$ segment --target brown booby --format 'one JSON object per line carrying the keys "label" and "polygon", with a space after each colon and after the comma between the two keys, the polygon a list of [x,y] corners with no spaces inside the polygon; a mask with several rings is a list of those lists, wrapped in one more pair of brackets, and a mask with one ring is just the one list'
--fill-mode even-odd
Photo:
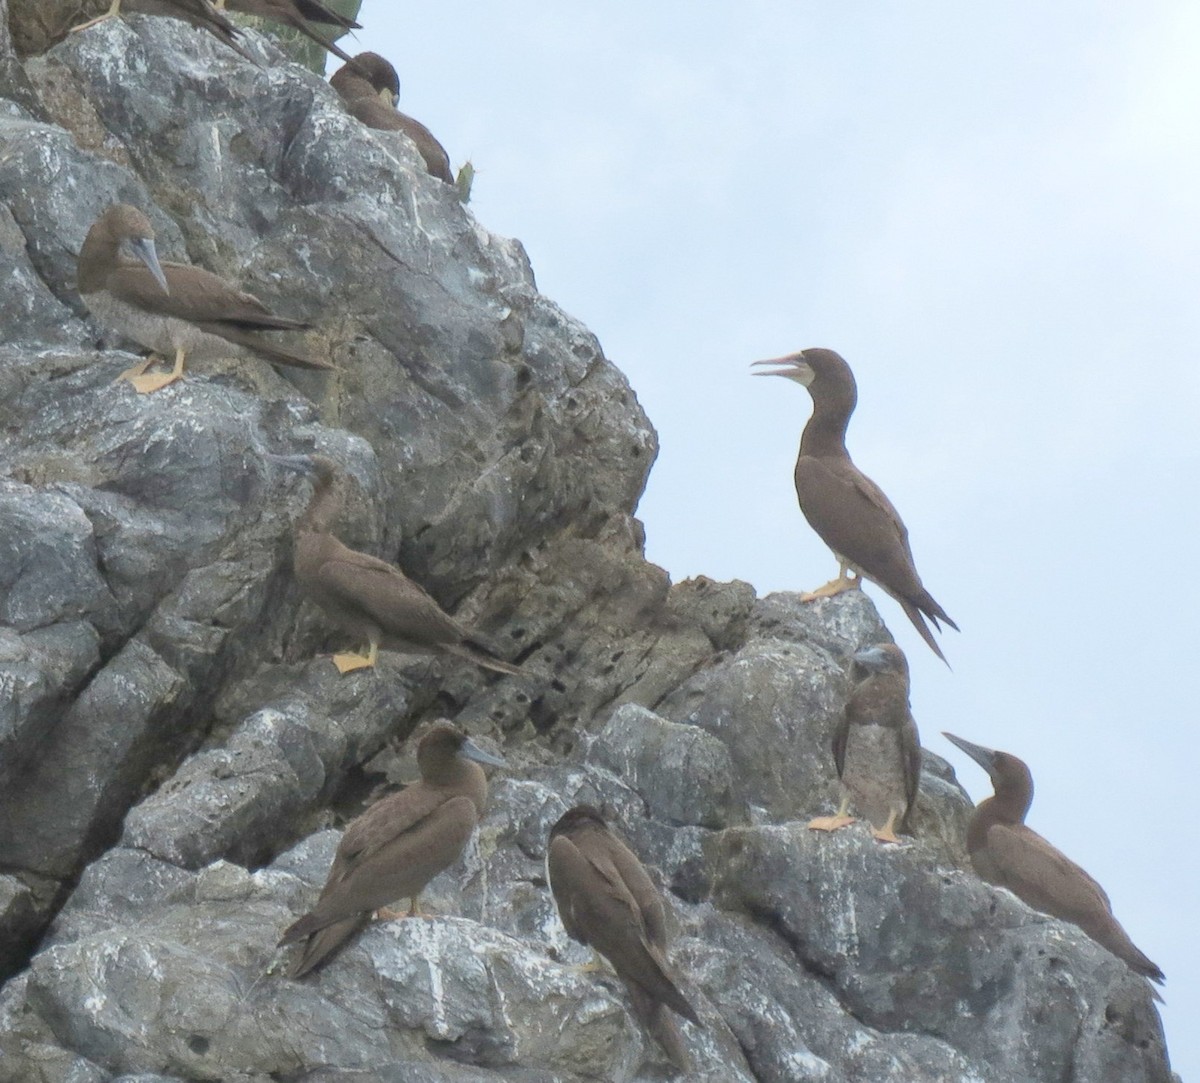
{"label": "brown booby", "polygon": [[314,477],[312,500],[296,525],[293,565],[298,584],[338,627],[368,646],[364,654],[334,654],[333,661],[341,673],[375,665],[379,649],[424,653],[446,653],[467,659],[484,668],[511,675],[527,675],[527,671],[498,657],[478,636],[443,611],[436,601],[392,564],[345,546],[332,532],[345,500],[339,471],[335,463],[323,455],[271,456],[271,462]]}
{"label": "brown booby", "polygon": [[812,829],[834,831],[855,821],[848,814],[851,804],[874,826],[874,837],[881,842],[898,842],[895,829],[907,830],[907,820],[915,804],[921,767],[921,750],[917,728],[909,704],[909,674],[907,660],[898,646],[889,642],[865,648],[852,655],[854,665],[867,674],[854,688],[833,737],[833,754],[842,790],[841,804],[835,816],[814,818],[807,826]]}
{"label": "brown booby", "polygon": [[114,204],[91,226],[78,257],[78,289],[90,311],[103,323],[164,357],[174,353],[174,368],[168,375],[145,374],[153,358],[121,374],[141,393],[152,392],[181,378],[185,357],[220,358],[257,356],[273,363],[309,369],[329,370],[332,364],[287,351],[262,338],[256,333],[265,330],[304,330],[310,324],[271,314],[258,299],[229,285],[218,276],[199,267],[157,260],[152,224],[142,212],[126,204]]}
{"label": "brown booby", "polygon": [[644,867],[632,851],[609,830],[600,812],[589,805],[578,805],[564,813],[551,829],[546,859],[546,874],[561,920],[569,936],[604,956],[627,987],[636,1014],[681,1071],[689,1071],[689,1061],[678,1027],[664,1009],[668,1008],[699,1026],[700,1019],[673,979],[667,961],[666,913],[664,903]]}
{"label": "brown booby", "polygon": [[1033,780],[1028,766],[1016,756],[974,744],[947,732],[944,736],[966,753],[989,774],[995,794],[979,804],[968,826],[967,845],[974,869],[983,881],[1008,889],[1032,908],[1074,924],[1136,972],[1159,984],[1165,980],[1162,970],[1137,948],[1113,914],[1110,900],[1101,886],[1084,870],[1024,823],[1033,798]]}
{"label": "brown booby", "polygon": [[430,880],[458,860],[482,814],[487,796],[487,779],[479,763],[505,767],[505,761],[482,750],[454,725],[440,720],[420,740],[417,753],[420,780],[376,802],[348,826],[339,844],[325,884],[315,907],[285,930],[278,945],[307,941],[287,973],[297,979],[322,964],[368,921],[372,913],[399,899],[411,899],[410,915],[418,915],[417,897]]}
{"label": "brown booby", "polygon": [[128,12],[153,15],[163,15],[181,20],[212,34],[245,58],[255,63],[255,58],[238,44],[237,39],[240,35],[239,29],[207,0],[112,0],[110,7],[105,13],[72,28],[71,32],[79,32],[115,17],[119,17],[123,6]]}
{"label": "brown booby", "polygon": [[309,26],[309,22],[335,27],[340,31],[360,28],[360,24],[333,11],[317,0],[216,0],[216,8],[266,19],[288,25],[344,61],[350,61],[351,57],[333,42],[322,36]]}
{"label": "brown booby", "polygon": [[923,586],[915,567],[906,529],[898,513],[881,489],[854,465],[845,446],[846,429],[857,399],[855,379],[847,363],[834,350],[811,348],[792,355],[754,364],[780,366],[775,370],[757,375],[779,375],[795,381],[809,389],[815,409],[804,429],[794,475],[800,507],[807,521],[833,552],[839,563],[839,577],[803,597],[805,601],[828,596],[859,586],[859,576],[876,583],[899,603],[930,648],[945,662],[945,658],[922,617],[927,617],[938,630],[942,621],[957,631],[958,627]]}
{"label": "brown booby", "polygon": [[330,83],[341,97],[348,111],[366,126],[379,130],[400,131],[416,145],[431,175],[453,186],[455,182],[447,152],[424,124],[395,109],[399,96],[399,80],[393,65],[377,53],[365,52],[349,61],[331,77]]}

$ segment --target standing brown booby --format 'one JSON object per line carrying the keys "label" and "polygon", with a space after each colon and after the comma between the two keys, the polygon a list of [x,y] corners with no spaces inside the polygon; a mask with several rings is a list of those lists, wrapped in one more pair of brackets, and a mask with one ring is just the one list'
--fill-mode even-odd
{"label": "standing brown booby", "polygon": [[1033,798],[1033,781],[1028,765],[1013,755],[979,746],[949,733],[943,735],[965,752],[989,774],[995,794],[979,804],[968,826],[967,847],[975,870],[982,880],[1010,890],[1032,908],[1074,924],[1136,972],[1160,984],[1164,979],[1163,971],[1135,946],[1113,914],[1110,901],[1102,887],[1084,870],[1024,823]]}
{"label": "standing brown booby", "polygon": [[909,704],[909,674],[907,660],[898,646],[888,642],[866,648],[853,655],[854,665],[866,671],[866,677],[854,688],[833,738],[833,754],[842,789],[841,804],[835,816],[814,818],[807,826],[812,829],[834,831],[855,821],[848,814],[851,803],[874,826],[874,837],[881,842],[899,842],[894,829],[907,830],[907,820],[915,805],[921,768],[921,750],[917,728]]}
{"label": "standing brown booby", "polygon": [[208,0],[112,0],[110,7],[105,13],[72,28],[72,32],[79,32],[112,18],[119,17],[123,6],[129,11],[137,14],[163,15],[181,20],[212,34],[245,58],[256,63],[255,58],[238,44],[239,30],[222,13],[216,10]]}
{"label": "standing brown booby", "polygon": [[401,131],[416,145],[431,175],[451,185],[455,183],[447,152],[424,124],[395,109],[399,96],[399,81],[394,66],[379,54],[367,51],[349,61],[331,77],[330,83],[342,98],[348,112],[369,127],[380,130]]}
{"label": "standing brown booby", "polygon": [[216,8],[263,18],[290,26],[343,61],[350,61],[351,57],[338,46],[318,33],[309,26],[310,21],[323,25],[335,27],[340,31],[360,28],[360,24],[333,11],[317,0],[216,0]]}
{"label": "standing brown booby", "polygon": [[567,935],[606,957],[629,991],[636,1013],[682,1072],[689,1069],[689,1061],[681,1036],[666,1007],[699,1026],[700,1018],[674,982],[667,963],[666,913],[663,901],[638,858],[608,828],[598,809],[582,804],[567,811],[551,829],[546,860],[546,875]]}
{"label": "standing brown booby", "polygon": [[325,886],[314,909],[291,925],[280,938],[279,946],[306,939],[303,949],[289,970],[289,977],[300,978],[324,962],[368,921],[372,913],[401,898],[411,898],[410,916],[418,915],[417,898],[428,882],[459,858],[482,814],[487,796],[487,778],[478,763],[505,767],[505,761],[484,751],[448,721],[439,721],[420,739],[417,754],[421,780],[376,802],[348,826],[337,848]]}
{"label": "standing brown booby", "polygon": [[157,260],[152,224],[143,213],[126,204],[114,204],[92,225],[81,249],[77,267],[78,289],[90,311],[103,323],[164,357],[174,352],[174,368],[170,374],[145,374],[153,358],[121,374],[141,393],[149,393],[182,378],[185,357],[220,358],[258,356],[273,363],[309,369],[332,370],[331,364],[289,352],[263,339],[256,333],[265,330],[302,330],[310,324],[272,315],[256,297],[233,288],[216,275],[199,267]]}
{"label": "standing brown booby", "polygon": [[277,464],[315,477],[312,499],[295,527],[294,576],[307,595],[342,629],[368,645],[365,654],[334,654],[333,661],[342,674],[375,665],[379,649],[456,655],[495,672],[526,676],[525,670],[500,658],[472,632],[444,612],[435,600],[392,564],[349,548],[333,535],[332,530],[345,500],[337,466],[323,455],[301,456],[269,456]]}
{"label": "standing brown booby", "polygon": [[[945,662],[945,658],[922,616],[926,617],[940,630],[939,620],[958,630],[956,625],[924,587],[915,568],[906,529],[897,512],[882,490],[853,464],[845,445],[845,433],[857,399],[855,379],[847,363],[834,350],[811,348],[792,355],[754,364],[781,366],[774,371],[757,375],[781,375],[808,388],[815,409],[803,432],[794,477],[800,507],[807,521],[833,552],[839,563],[839,577],[803,597],[806,601],[858,587],[861,576],[877,584],[898,602],[929,647]],[[857,578],[847,576],[852,569]]]}

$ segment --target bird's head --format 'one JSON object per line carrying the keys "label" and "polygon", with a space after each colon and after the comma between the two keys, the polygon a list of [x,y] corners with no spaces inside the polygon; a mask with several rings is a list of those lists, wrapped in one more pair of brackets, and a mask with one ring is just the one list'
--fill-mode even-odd
{"label": "bird's head", "polygon": [[807,387],[819,382],[853,380],[849,366],[839,354],[829,349],[813,347],[778,358],[754,362],[751,367],[774,366],[770,371],[765,370],[754,374],[783,376]]}
{"label": "bird's head", "polygon": [[148,217],[138,209],[128,204],[113,204],[91,227],[85,245],[94,238],[111,247],[117,254],[135,258],[147,267],[165,294],[170,294],[168,282],[157,257],[154,229]]}

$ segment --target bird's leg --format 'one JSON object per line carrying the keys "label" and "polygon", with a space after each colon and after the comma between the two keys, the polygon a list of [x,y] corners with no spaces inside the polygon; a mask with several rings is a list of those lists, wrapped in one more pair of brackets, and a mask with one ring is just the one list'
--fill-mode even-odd
{"label": "bird's leg", "polygon": [[142,375],[152,364],[156,363],[159,359],[156,355],[150,355],[124,371],[112,381],[114,385],[124,380],[131,380]]}
{"label": "bird's leg", "polygon": [[400,920],[417,917],[424,918],[432,918],[437,916],[422,911],[419,904],[419,894],[411,897],[410,907],[407,913],[387,908],[381,908],[375,911],[375,920]]}
{"label": "bird's leg", "polygon": [[836,578],[810,592],[803,593],[800,599],[803,603],[836,595],[846,591],[859,588],[861,584],[859,576],[850,577],[849,566],[844,562],[839,561],[839,574]]}
{"label": "bird's leg", "polygon": [[120,12],[121,0],[112,0],[109,10],[105,13],[84,23],[71,28],[71,32],[80,32],[109,19],[118,16]]}
{"label": "bird's leg", "polygon": [[855,822],[854,818],[848,815],[850,800],[850,795],[844,792],[836,815],[825,817],[818,817],[809,821],[807,827],[812,830],[819,830],[832,832]]}
{"label": "bird's leg", "polygon": [[893,808],[889,813],[888,819],[883,827],[873,831],[873,837],[880,842],[891,843],[900,843],[901,841],[896,835],[894,829],[897,816],[897,811]]}
{"label": "bird's leg", "polygon": [[130,382],[138,393],[149,394],[182,379],[186,351],[182,348],[177,348],[174,366],[170,373],[162,374],[140,374],[130,377]]}
{"label": "bird's leg", "polygon": [[575,966],[570,968],[579,974],[601,973],[607,971],[607,964],[605,959],[593,948],[591,950],[591,958],[588,963]]}
{"label": "bird's leg", "polygon": [[363,668],[371,668],[376,665],[378,650],[378,643],[372,639],[366,654],[346,653],[334,654],[332,659],[339,672],[343,675]]}

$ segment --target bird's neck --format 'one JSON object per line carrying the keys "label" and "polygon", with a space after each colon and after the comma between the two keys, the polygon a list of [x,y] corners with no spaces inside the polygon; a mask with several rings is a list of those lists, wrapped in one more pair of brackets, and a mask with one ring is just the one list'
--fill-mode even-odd
{"label": "bird's neck", "polygon": [[486,775],[478,764],[454,755],[449,761],[439,758],[430,762],[418,758],[422,779],[427,784],[468,796],[476,806],[477,812],[481,815],[486,801],[487,789]]}
{"label": "bird's neck", "polygon": [[113,268],[119,265],[119,243],[107,233],[99,230],[92,230],[87,236],[80,251],[77,264],[77,289],[82,294],[94,293],[104,288],[108,275]]}
{"label": "bird's neck", "polygon": [[989,824],[1000,824],[1015,825],[1023,823],[1032,802],[1032,791],[1017,788],[1001,787],[993,796],[986,799],[978,805],[972,824],[984,821],[984,831]]}
{"label": "bird's neck", "polygon": [[313,495],[307,508],[296,525],[300,533],[331,533],[334,524],[342,513],[343,497],[338,487],[330,482],[319,482],[314,490]]}
{"label": "bird's neck", "polygon": [[849,420],[855,406],[855,398],[852,392],[848,394],[841,388],[833,391],[815,394],[813,412],[803,432],[800,449],[801,455],[819,456],[846,453],[845,438]]}

